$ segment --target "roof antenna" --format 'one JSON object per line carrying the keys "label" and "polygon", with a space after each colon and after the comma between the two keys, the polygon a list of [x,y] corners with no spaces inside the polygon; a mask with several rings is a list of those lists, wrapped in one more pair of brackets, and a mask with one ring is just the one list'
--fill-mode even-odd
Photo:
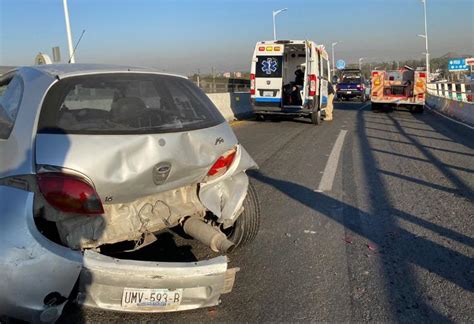
{"label": "roof antenna", "polygon": [[82,32],[82,33],[79,39],[74,48],[72,54],[71,52],[71,57],[69,58],[68,63],[72,63],[71,62],[72,57],[74,57],[74,55],[79,44],[82,39],[84,34],[86,30],[84,29]]}

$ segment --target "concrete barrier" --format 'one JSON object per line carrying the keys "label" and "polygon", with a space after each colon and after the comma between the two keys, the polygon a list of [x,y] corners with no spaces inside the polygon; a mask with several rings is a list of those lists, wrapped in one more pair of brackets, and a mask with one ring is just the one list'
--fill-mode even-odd
{"label": "concrete barrier", "polygon": [[250,104],[250,93],[246,92],[236,92],[232,93],[211,93],[207,94],[210,99],[216,106],[222,114],[227,121],[231,121],[236,119],[240,119],[252,116],[253,112],[252,108]]}
{"label": "concrete barrier", "polygon": [[456,119],[464,122],[470,125],[474,126],[474,103],[462,102],[434,95],[428,94],[426,100],[426,104],[431,108],[436,110],[445,115]]}

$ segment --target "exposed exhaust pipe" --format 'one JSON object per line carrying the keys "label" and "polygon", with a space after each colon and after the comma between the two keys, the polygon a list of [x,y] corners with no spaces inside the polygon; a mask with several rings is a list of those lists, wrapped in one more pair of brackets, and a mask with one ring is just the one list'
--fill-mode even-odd
{"label": "exposed exhaust pipe", "polygon": [[183,225],[183,229],[186,233],[202,243],[210,247],[212,251],[217,252],[221,252],[223,253],[232,251],[234,247],[234,243],[227,239],[225,235],[217,229],[197,218],[190,217],[185,221]]}

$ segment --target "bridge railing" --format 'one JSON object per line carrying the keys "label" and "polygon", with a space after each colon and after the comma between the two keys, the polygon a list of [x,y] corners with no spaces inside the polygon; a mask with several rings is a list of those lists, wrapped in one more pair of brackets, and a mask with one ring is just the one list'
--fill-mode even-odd
{"label": "bridge railing", "polygon": [[429,83],[427,86],[427,92],[430,94],[446,98],[457,101],[464,102],[473,102],[473,97],[474,83],[449,82],[436,82],[434,83]]}

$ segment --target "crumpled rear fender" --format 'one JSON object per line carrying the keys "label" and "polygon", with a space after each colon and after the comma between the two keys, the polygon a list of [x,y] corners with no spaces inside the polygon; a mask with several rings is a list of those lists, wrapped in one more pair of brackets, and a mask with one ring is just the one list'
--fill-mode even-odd
{"label": "crumpled rear fender", "polygon": [[211,181],[201,184],[199,193],[199,197],[202,204],[214,214],[218,217],[218,222],[223,223],[225,227],[231,226],[240,214],[242,210],[242,206],[248,191],[249,181],[245,171],[249,169],[257,169],[258,165],[250,156],[243,146],[239,144],[237,147],[237,151],[234,163],[224,175]]}
{"label": "crumpled rear fender", "polygon": [[70,294],[79,276],[82,266],[82,257],[81,253],[56,244],[48,240],[37,230],[33,217],[33,209],[34,193],[7,186],[0,186],[0,314],[18,318],[29,322],[54,321],[61,313],[67,298]]}

